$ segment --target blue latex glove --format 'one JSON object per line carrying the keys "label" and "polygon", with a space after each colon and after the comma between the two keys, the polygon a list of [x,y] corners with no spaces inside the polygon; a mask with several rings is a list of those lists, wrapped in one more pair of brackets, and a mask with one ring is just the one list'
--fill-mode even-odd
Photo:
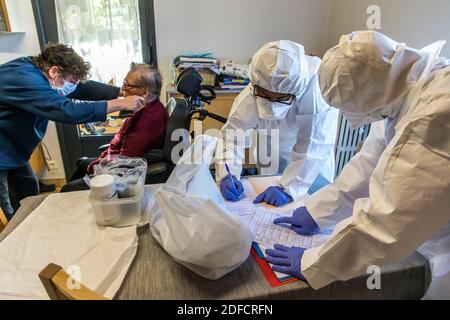
{"label": "blue latex glove", "polygon": [[235,202],[240,200],[240,196],[244,193],[244,188],[241,182],[233,176],[229,175],[222,179],[220,186],[220,189],[223,196],[226,200]]}
{"label": "blue latex glove", "polygon": [[298,278],[307,281],[301,273],[301,260],[305,250],[304,248],[296,247],[287,247],[277,244],[274,245],[275,250],[271,249],[265,249],[266,257],[266,261],[272,264],[272,269],[277,272],[291,275]]}
{"label": "blue latex glove", "polygon": [[296,209],[293,213],[292,217],[283,217],[274,219],[273,223],[278,225],[279,224],[291,224],[290,228],[299,234],[304,235],[313,235],[320,232],[320,228],[319,227],[311,216],[306,207],[301,207]]}
{"label": "blue latex glove", "polygon": [[257,196],[257,197],[254,201],[255,205],[257,203],[265,202],[271,205],[273,205],[279,207],[293,201],[292,197],[288,194],[284,192],[282,188],[277,186],[272,186],[268,188],[267,188],[264,192]]}

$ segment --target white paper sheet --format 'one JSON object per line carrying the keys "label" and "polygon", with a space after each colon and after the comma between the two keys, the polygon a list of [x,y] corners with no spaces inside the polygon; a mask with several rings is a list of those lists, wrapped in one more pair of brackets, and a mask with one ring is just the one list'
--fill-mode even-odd
{"label": "white paper sheet", "polygon": [[96,224],[95,216],[88,199],[89,191],[85,191],[51,195],[35,210],[7,237],[0,244],[0,299],[48,299],[48,295],[38,277],[39,272],[50,263],[58,264],[67,270],[78,271],[79,280],[87,287],[111,299],[119,288],[136,253],[138,242],[135,226],[123,228],[115,228],[101,227]]}
{"label": "white paper sheet", "polygon": [[256,211],[259,206],[254,204],[253,202],[257,195],[252,186],[248,180],[242,180],[245,192],[244,193],[244,197],[237,202],[225,201],[225,205],[229,212],[234,215],[240,217],[243,222],[244,222],[246,226],[250,226],[250,224]]}
{"label": "white paper sheet", "polygon": [[[279,217],[290,215],[293,213],[292,212],[286,213],[275,212],[261,207],[258,208],[250,225],[250,229],[252,233],[254,242],[258,243],[260,249],[265,258],[265,249],[273,249],[275,244],[280,244],[289,247],[293,246],[300,247],[307,249],[314,247],[319,246],[327,241],[333,230],[325,230],[319,234],[311,236],[305,236],[297,234],[292,230],[286,227],[273,224],[273,220]],[[286,279],[289,275],[277,272],[274,272],[278,279]]]}
{"label": "white paper sheet", "polygon": [[293,246],[307,249],[318,246],[326,242],[331,234],[331,230],[326,230],[322,233],[316,235],[310,236],[299,235],[291,229],[284,226],[278,226],[273,223],[273,219],[288,215],[286,214],[281,214],[277,212],[273,212],[264,208],[258,208],[250,225],[250,229],[252,233],[254,242],[268,247],[273,248],[274,244],[279,244],[290,247]]}

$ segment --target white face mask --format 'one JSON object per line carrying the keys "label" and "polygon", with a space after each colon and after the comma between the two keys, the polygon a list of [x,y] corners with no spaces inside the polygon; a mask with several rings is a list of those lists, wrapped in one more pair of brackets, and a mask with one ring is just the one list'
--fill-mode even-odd
{"label": "white face mask", "polygon": [[72,83],[68,81],[64,80],[64,85],[61,87],[52,86],[52,89],[56,90],[59,94],[63,96],[67,96],[74,92],[76,89],[78,85],[78,83]]}
{"label": "white face mask", "polygon": [[289,110],[293,107],[294,103],[290,105],[285,104],[276,102],[272,102],[266,99],[260,97],[256,97],[256,100],[258,112],[260,118],[266,120],[279,120],[285,118]]}

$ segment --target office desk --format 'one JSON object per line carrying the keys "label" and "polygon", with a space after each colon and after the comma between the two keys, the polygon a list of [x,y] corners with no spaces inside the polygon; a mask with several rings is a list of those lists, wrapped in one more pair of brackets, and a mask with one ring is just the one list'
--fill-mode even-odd
{"label": "office desk", "polygon": [[[251,257],[238,269],[218,280],[214,281],[204,279],[172,260],[161,248],[153,238],[148,227],[138,228],[139,242],[137,254],[115,299],[418,299],[422,297],[430,283],[430,272],[427,260],[417,252],[403,260],[382,268],[381,283],[381,290],[369,290],[366,285],[367,275],[344,282],[336,282],[316,292],[305,283],[300,281],[275,288],[269,286],[258,266]],[[23,201],[20,209],[6,228],[0,235],[0,242],[10,233],[44,200],[46,196],[29,197]]]}

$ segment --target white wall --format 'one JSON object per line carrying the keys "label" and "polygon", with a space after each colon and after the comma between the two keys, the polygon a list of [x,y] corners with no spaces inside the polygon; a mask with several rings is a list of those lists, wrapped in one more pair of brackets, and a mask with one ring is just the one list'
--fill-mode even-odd
{"label": "white wall", "polygon": [[[40,52],[40,48],[31,2],[27,0],[6,0],[6,4],[13,32],[24,32],[23,34],[11,35],[0,35],[0,64],[14,59],[20,57],[25,56],[34,55]],[[50,172],[46,171],[41,174],[41,179],[60,179],[65,177],[63,163],[58,139],[55,124],[50,122],[44,141],[48,148],[52,158],[57,161],[58,169]]]}
{"label": "white wall", "polygon": [[328,46],[331,47],[338,43],[340,35],[348,33],[357,30],[367,29],[366,22],[368,16],[366,12],[369,5],[376,5],[380,6],[381,12],[381,32],[385,33],[394,39],[413,47],[420,48],[425,46],[437,40],[447,40],[447,45],[445,46],[442,54],[447,57],[450,57],[450,0],[333,0],[328,31]]}
{"label": "white wall", "polygon": [[31,1],[6,0],[6,4],[11,25],[12,31],[17,32],[25,32],[24,34],[4,35],[0,35],[0,63],[2,63],[26,55],[32,55],[40,52],[39,43],[32,10]]}
{"label": "white wall", "polygon": [[155,0],[156,33],[158,64],[167,83],[171,81],[173,77],[169,69],[169,63],[177,55],[188,52],[213,52],[214,56],[221,58],[229,58],[247,62],[258,48],[267,42],[282,39],[289,39],[303,44],[307,52],[322,53],[326,46],[329,16],[332,0],[228,0],[224,1],[216,0]]}

